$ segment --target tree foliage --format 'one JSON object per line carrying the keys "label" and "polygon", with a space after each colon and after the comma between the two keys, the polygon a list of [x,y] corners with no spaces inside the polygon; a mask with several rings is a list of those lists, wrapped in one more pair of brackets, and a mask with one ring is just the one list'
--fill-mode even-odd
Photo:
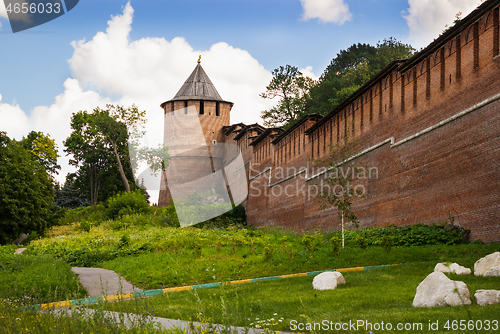
{"label": "tree foliage", "polygon": [[313,87],[315,82],[310,78],[304,76],[295,66],[287,65],[275,69],[272,73],[273,77],[270,83],[266,88],[266,92],[259,95],[263,98],[270,99],[279,98],[278,104],[270,109],[260,112],[265,126],[274,127],[282,126],[286,128],[290,126],[294,121],[298,119],[304,114],[307,101],[309,100],[309,90]]}
{"label": "tree foliage", "polygon": [[21,140],[21,143],[26,150],[45,168],[48,173],[53,174],[58,174],[58,170],[60,170],[61,166],[57,164],[57,159],[59,155],[57,151],[57,147],[55,144],[55,140],[50,138],[50,135],[46,135],[41,132],[31,131],[28,135]]}
{"label": "tree foliage", "polygon": [[[66,147],[65,152],[72,155],[69,164],[79,168],[77,172],[68,176],[75,186],[88,195],[93,205],[99,200],[105,200],[110,196],[119,191],[129,191],[136,188],[134,183],[128,147],[129,133],[137,134],[139,125],[144,124],[145,112],[140,112],[134,105],[130,108],[108,105],[106,109],[95,108],[92,113],[81,111],[73,114],[71,121],[72,132],[64,143]],[[121,181],[121,186],[117,185]]]}
{"label": "tree foliage", "polygon": [[58,184],[55,185],[55,192],[54,204],[60,208],[71,209],[88,206],[92,203],[90,201],[75,185],[75,180],[68,178],[62,187]]}
{"label": "tree foliage", "polygon": [[327,67],[319,80],[318,84],[311,88],[310,95],[306,108],[306,113],[314,113],[325,114],[329,112],[342,101],[358,89],[372,77],[379,72],[392,61],[398,59],[405,59],[411,57],[416,50],[411,45],[400,42],[393,38],[390,38],[378,43],[374,46],[367,44],[354,44],[346,50],[341,50]]}
{"label": "tree foliage", "polygon": [[23,143],[12,140],[4,132],[0,132],[0,244],[8,243],[19,237],[23,233],[34,232],[43,235],[45,229],[51,225],[55,209],[53,204],[54,192],[52,181],[45,166],[27,150],[23,147]]}

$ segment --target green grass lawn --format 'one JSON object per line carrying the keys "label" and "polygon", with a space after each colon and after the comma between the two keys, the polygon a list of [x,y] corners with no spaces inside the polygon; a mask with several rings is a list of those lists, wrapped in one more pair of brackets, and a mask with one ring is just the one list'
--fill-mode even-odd
{"label": "green grass lawn", "polygon": [[135,256],[119,257],[113,260],[102,262],[102,266],[117,272],[136,285],[146,289],[151,289],[226,281],[332,269],[352,267],[410,263],[418,261],[431,261],[434,265],[438,262],[457,262],[462,265],[471,268],[478,259],[499,249],[499,245],[493,244],[488,245],[469,244],[450,246],[441,245],[435,246],[397,247],[388,252],[377,246],[371,246],[363,250],[353,247],[346,247],[338,256],[334,256],[327,246],[314,251],[312,257],[304,250],[295,253],[291,260],[289,254],[278,249],[271,259],[266,259],[263,254],[250,254],[246,247],[242,246],[233,254],[230,249],[219,252],[208,247],[202,251],[202,256],[197,257],[194,253],[188,250],[182,253],[157,252],[140,254]]}
{"label": "green grass lawn", "polygon": [[[420,261],[391,267],[374,269],[362,272],[347,272],[343,274],[347,283],[329,291],[317,291],[312,288],[313,276],[284,279],[247,284],[222,286],[213,288],[171,293],[144,299],[105,304],[105,308],[111,310],[139,313],[145,310],[155,316],[187,320],[191,319],[222,324],[253,327],[263,326],[276,330],[288,331],[299,329],[300,323],[319,323],[324,325],[323,320],[333,324],[366,321],[373,324],[390,323],[395,326],[399,323],[415,326],[422,324],[422,332],[428,332],[429,323],[439,325],[439,331],[431,331],[438,333],[454,332],[444,328],[448,319],[450,327],[453,320],[491,320],[499,320],[500,305],[489,306],[414,308],[412,302],[418,285],[426,276],[432,272],[436,263],[433,256],[444,256],[447,260],[471,267],[485,249],[498,247],[498,245],[464,245],[462,246],[449,246],[439,249],[431,247],[414,247],[413,253],[423,255],[426,251],[431,261]],[[466,282],[472,297],[478,289],[499,289],[500,279],[493,277],[476,277],[472,275],[460,276],[452,274],[451,279]],[[409,330],[400,332],[416,333],[420,331]],[[361,330],[352,332],[366,332]]]}
{"label": "green grass lawn", "polygon": [[62,260],[49,255],[14,255],[13,253],[16,247],[10,246],[4,246],[0,248],[0,299],[4,299],[9,303],[13,303],[19,305],[29,305],[71,299],[81,298],[86,296],[86,292],[79,282],[76,274],[71,272],[71,266]]}
{"label": "green grass lawn", "polygon": [[[12,255],[13,247],[0,247],[0,300],[3,304],[0,327],[15,328],[15,319],[26,319],[27,323],[36,324],[38,315],[17,310],[14,306],[58,301],[83,297],[83,290],[70,270],[70,266],[91,266],[112,269],[142,289],[151,289],[226,281],[350,267],[395,264],[399,266],[357,272],[344,273],[347,283],[332,291],[316,291],[312,289],[313,276],[171,293],[154,297],[99,305],[94,307],[164,317],[250,327],[262,326],[283,331],[299,330],[304,323],[339,324],[366,321],[373,324],[392,323],[422,324],[422,332],[429,332],[429,322],[440,326],[437,333],[454,332],[444,328],[447,320],[499,320],[500,306],[441,307],[429,309],[413,308],[412,303],[418,284],[432,271],[437,262],[456,262],[470,269],[480,257],[500,250],[500,244],[472,244],[395,247],[389,250],[373,244],[362,250],[355,241],[356,231],[339,254],[334,254],[331,241],[332,234],[313,234],[317,241],[316,247],[308,248],[302,237],[290,231],[241,229],[219,230],[186,228],[130,227],[117,231],[99,225],[88,232],[81,232],[33,241],[22,255]],[[451,279],[465,281],[472,295],[479,289],[500,289],[499,278],[450,275]],[[88,327],[78,325],[80,320],[75,320],[76,332],[89,332]],[[44,323],[53,324],[53,318],[44,318]],[[99,330],[107,328],[99,319]],[[120,332],[119,328],[109,325],[113,332]],[[304,328],[303,332],[315,332]]]}

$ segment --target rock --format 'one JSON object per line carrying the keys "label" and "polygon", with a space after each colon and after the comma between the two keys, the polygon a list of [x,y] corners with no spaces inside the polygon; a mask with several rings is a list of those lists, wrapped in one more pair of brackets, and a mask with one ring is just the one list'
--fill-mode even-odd
{"label": "rock", "polygon": [[471,274],[471,270],[462,266],[458,265],[457,263],[453,263],[449,266],[445,263],[437,263],[434,269],[434,272],[453,273],[457,274],[458,275],[466,275]]}
{"label": "rock", "polygon": [[14,244],[17,245],[21,244],[29,235],[29,233],[27,234],[23,233],[19,238],[14,241]]}
{"label": "rock", "polygon": [[332,272],[337,276],[337,284],[346,284],[345,280],[343,276],[340,272],[334,271],[336,272]]}
{"label": "rock", "polygon": [[475,298],[478,305],[488,305],[499,304],[500,302],[500,290],[477,290],[475,294]]}
{"label": "rock", "polygon": [[26,250],[26,248],[17,248],[14,253],[15,254],[20,254]]}
{"label": "rock", "polygon": [[500,276],[500,252],[495,252],[484,257],[480,259],[475,263],[474,268],[474,275],[479,276]]}
{"label": "rock", "polygon": [[345,280],[341,273],[336,271],[334,272],[324,272],[316,276],[313,281],[313,288],[317,290],[329,290],[334,289],[336,288],[338,284],[345,284]]}
{"label": "rock", "polygon": [[447,277],[443,272],[433,272],[426,277],[418,286],[413,302],[413,307],[428,307],[443,306],[447,305],[454,306],[466,304],[467,305],[471,305],[470,294],[466,284],[460,281],[453,281]]}

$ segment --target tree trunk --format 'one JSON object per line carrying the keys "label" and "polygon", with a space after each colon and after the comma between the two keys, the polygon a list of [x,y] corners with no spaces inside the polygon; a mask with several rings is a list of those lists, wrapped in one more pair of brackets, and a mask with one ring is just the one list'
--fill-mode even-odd
{"label": "tree trunk", "polygon": [[113,152],[117,161],[119,173],[125,188],[125,191],[129,193],[130,191],[130,186],[128,182],[128,180],[124,172],[123,167],[120,160],[118,152],[117,153],[116,143],[114,143],[112,144],[113,148]]}
{"label": "tree trunk", "polygon": [[344,243],[345,238],[344,237],[344,215],[342,210],[341,229],[342,227],[342,247],[343,249],[345,244]]}

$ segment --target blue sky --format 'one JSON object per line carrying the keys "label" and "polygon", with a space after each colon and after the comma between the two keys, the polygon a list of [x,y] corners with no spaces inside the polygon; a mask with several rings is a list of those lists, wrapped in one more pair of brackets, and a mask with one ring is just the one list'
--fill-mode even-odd
{"label": "blue sky", "polygon": [[[146,111],[153,124],[148,129],[150,143],[161,140],[161,130],[154,120],[161,114],[160,103],[173,97],[195,66],[198,55],[202,54],[202,65],[224,99],[235,102],[231,122],[255,123],[259,121],[260,111],[272,105],[273,101],[264,101],[257,95],[264,91],[274,68],[287,64],[295,65],[314,78],[318,77],[336,54],[354,43],[369,43],[373,45],[385,38],[393,37],[418,48],[424,47],[444,29],[445,24],[451,23],[458,12],[467,14],[479,4],[479,0],[161,0],[82,0],[72,11],[48,23],[17,33],[12,33],[2,1],[0,1],[0,130],[7,131],[9,136],[19,139],[31,130],[43,131],[56,139],[62,155],[62,141],[70,134],[69,121],[72,113],[82,109],[90,109],[110,103],[129,105],[134,103]],[[64,166],[60,178],[73,169],[67,166],[67,157],[61,157],[59,163]]]}

